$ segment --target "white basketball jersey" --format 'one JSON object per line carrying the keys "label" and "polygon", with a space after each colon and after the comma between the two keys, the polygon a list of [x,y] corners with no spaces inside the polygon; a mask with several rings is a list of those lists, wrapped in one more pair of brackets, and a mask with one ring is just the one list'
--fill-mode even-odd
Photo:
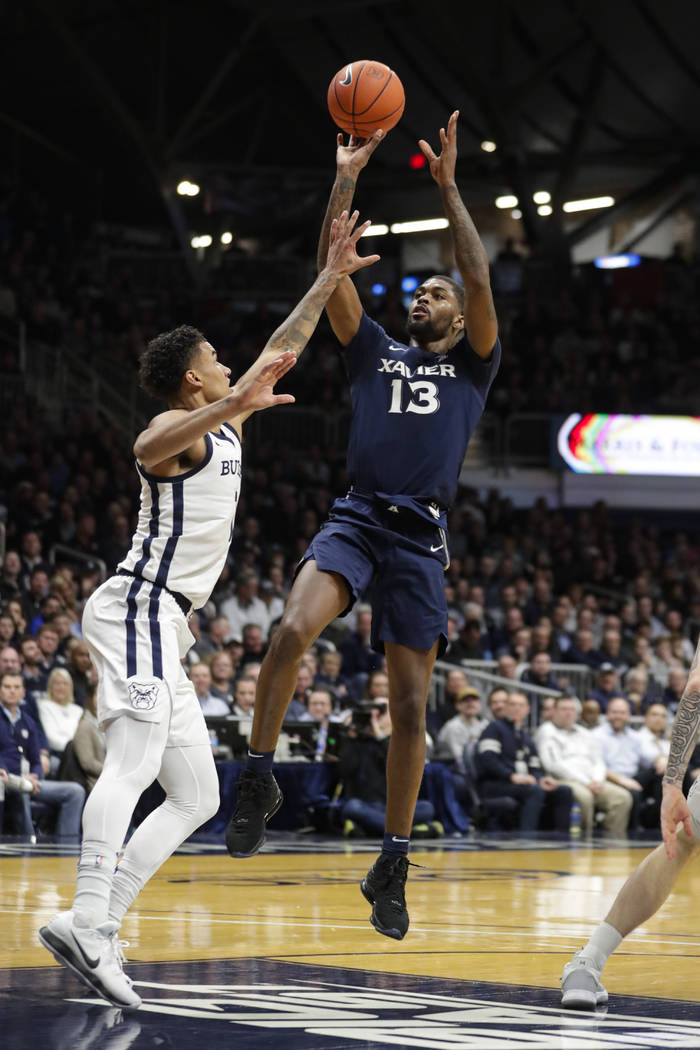
{"label": "white basketball jersey", "polygon": [[241,444],[233,427],[223,422],[220,433],[206,433],[205,438],[207,450],[203,461],[191,470],[174,477],[161,477],[150,474],[137,461],[137,468],[141,477],[141,495],[138,522],[130,550],[118,568],[186,597],[195,609],[201,608],[207,601],[221,573],[228,554],[241,485]]}

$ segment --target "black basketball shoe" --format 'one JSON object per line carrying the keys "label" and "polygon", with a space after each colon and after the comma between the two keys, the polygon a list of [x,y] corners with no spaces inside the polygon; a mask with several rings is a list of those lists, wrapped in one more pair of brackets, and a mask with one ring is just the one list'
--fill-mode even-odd
{"label": "black basketball shoe", "polygon": [[237,803],[226,833],[226,848],[233,857],[248,857],[259,851],[265,840],[266,824],[283,803],[283,795],[273,775],[269,773],[261,776],[244,769],[237,782]]}
{"label": "black basketball shoe", "polygon": [[360,884],[364,896],[373,906],[370,921],[377,931],[387,936],[400,940],[405,936],[409,926],[409,916],[407,910],[405,896],[405,887],[409,864],[408,858],[400,855],[395,856],[381,854]]}

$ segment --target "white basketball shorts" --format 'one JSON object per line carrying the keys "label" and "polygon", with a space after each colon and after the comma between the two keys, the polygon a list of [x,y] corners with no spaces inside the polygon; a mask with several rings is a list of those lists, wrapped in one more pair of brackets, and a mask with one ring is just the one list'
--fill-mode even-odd
{"label": "white basketball shorts", "polygon": [[210,743],[203,714],[192,684],[186,675],[181,662],[194,641],[182,611],[173,597],[164,589],[138,578],[117,575],[108,579],[91,596],[85,606],[82,622],[83,637],[88,645],[99,676],[97,695],[97,715],[100,726],[122,714],[144,721],[157,722],[168,719],[170,727],[167,746],[190,746]]}

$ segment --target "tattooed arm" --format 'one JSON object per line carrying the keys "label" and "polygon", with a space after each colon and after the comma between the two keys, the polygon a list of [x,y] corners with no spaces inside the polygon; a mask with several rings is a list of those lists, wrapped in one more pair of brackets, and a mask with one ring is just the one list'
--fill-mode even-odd
{"label": "tattooed arm", "polygon": [[497,319],[490,284],[488,257],[475,226],[460,195],[455,179],[457,152],[456,134],[459,111],[454,111],[449,119],[447,129],[440,128],[441,154],[437,156],[425,140],[420,140],[419,146],[429,162],[432,175],[439,187],[452,239],[455,258],[465,289],[464,323],[469,343],[480,357],[488,358],[494,346],[498,332]]}
{"label": "tattooed arm", "polygon": [[693,836],[689,809],[682,791],[682,785],[688,762],[694,747],[700,726],[700,673],[698,666],[700,659],[700,640],[689,673],[688,680],[675,717],[671,735],[670,750],[666,771],[663,780],[663,792],[661,814],[661,827],[663,838],[669,858],[674,858],[678,826],[681,822],[687,835]]}
{"label": "tattooed arm", "polygon": [[[274,333],[253,365],[236,383],[233,392],[247,384],[282,353],[291,351],[298,357],[305,348],[318,323],[321,314],[329,298],[347,275],[374,263],[379,259],[378,255],[362,257],[357,254],[357,243],[370,221],[357,225],[358,215],[356,210],[351,217],[344,210],[339,217],[331,222],[326,263],[311,288]],[[252,412],[248,411],[233,422],[236,429]]]}
{"label": "tattooed arm", "polygon": [[[348,147],[343,144],[343,134],[337,135],[336,174],[320,235],[317,254],[317,264],[320,272],[325,265],[329,246],[329,235],[332,222],[344,210],[350,211],[358,176],[381,140],[383,133],[380,129],[370,139],[355,141],[351,136]],[[362,314],[362,307],[359,296],[349,276],[343,276],[326,304],[327,314],[334,332],[341,344],[345,347],[357,333]]]}

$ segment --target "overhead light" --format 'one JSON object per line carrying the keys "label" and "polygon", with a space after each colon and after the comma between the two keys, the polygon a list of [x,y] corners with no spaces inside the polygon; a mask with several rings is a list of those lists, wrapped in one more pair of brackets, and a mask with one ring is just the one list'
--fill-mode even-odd
{"label": "overhead light", "polygon": [[233,235],[231,231],[224,231],[221,235],[220,239],[222,244],[227,245],[231,244],[233,240]]}
{"label": "overhead light", "polygon": [[511,209],[517,206],[519,202],[517,197],[513,195],[503,195],[496,198],[495,202],[495,206],[500,209]]}
{"label": "overhead light", "polygon": [[512,210],[511,215],[512,218],[518,220],[522,218],[522,213],[520,209],[516,208]]}
{"label": "overhead light", "polygon": [[188,196],[193,197],[198,195],[200,191],[200,187],[199,185],[188,180],[182,180],[177,187],[177,193],[182,196]]}
{"label": "overhead light", "polygon": [[641,262],[641,257],[634,253],[620,254],[596,257],[594,264],[597,268],[606,269],[614,269],[638,266]]}
{"label": "overhead light", "polygon": [[553,210],[550,204],[545,203],[538,206],[537,211],[539,215],[543,216],[547,216],[551,215]]}
{"label": "overhead light", "polygon": [[533,194],[533,202],[539,205],[544,205],[550,203],[551,199],[551,194],[547,191],[538,191]]}
{"label": "overhead light", "polygon": [[417,277],[412,275],[408,275],[403,278],[401,282],[401,288],[403,292],[408,293],[413,292],[418,287],[419,281]]}
{"label": "overhead light", "polygon": [[389,229],[388,225],[382,224],[377,224],[375,225],[371,225],[366,229],[362,235],[362,237],[375,236],[382,236],[389,233]]}
{"label": "overhead light", "polygon": [[494,152],[497,148],[496,143],[490,140],[485,140],[481,142],[480,147],[483,151],[489,153]]}
{"label": "overhead light", "polygon": [[209,247],[212,243],[212,237],[207,234],[192,237],[190,243],[193,248],[204,248]]}
{"label": "overhead light", "polygon": [[564,212],[569,213],[610,207],[615,204],[615,199],[611,196],[603,196],[594,198],[570,201],[564,203],[562,207]]}
{"label": "overhead light", "polygon": [[399,234],[423,232],[447,228],[449,224],[448,220],[444,217],[440,218],[401,222],[391,224],[390,228],[391,234]]}
{"label": "overhead light", "polygon": [[386,285],[380,283],[376,283],[371,287],[372,294],[378,297],[386,294],[387,289]]}

